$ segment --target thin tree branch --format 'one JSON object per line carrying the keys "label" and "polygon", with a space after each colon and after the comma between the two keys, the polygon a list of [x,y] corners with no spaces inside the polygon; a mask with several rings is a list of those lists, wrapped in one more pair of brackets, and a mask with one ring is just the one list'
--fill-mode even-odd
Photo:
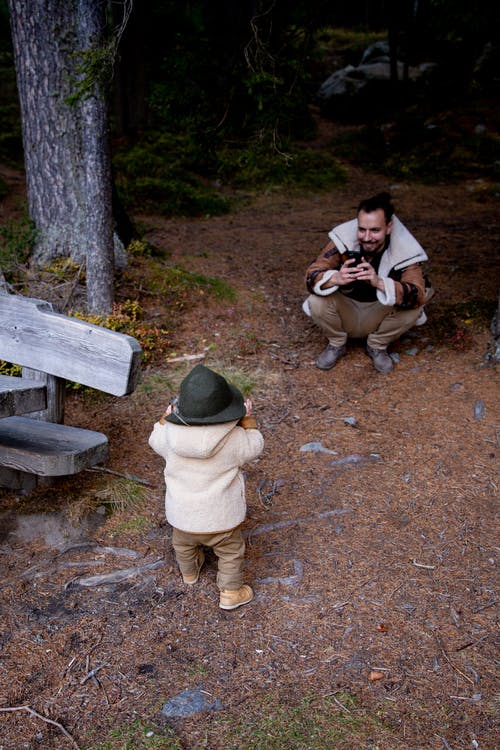
{"label": "thin tree branch", "polygon": [[76,750],[80,750],[79,746],[70,734],[64,727],[63,725],[40,714],[29,706],[17,706],[15,707],[0,708],[0,712],[9,712],[26,711],[32,717],[37,718],[47,723],[57,727],[66,737],[71,743]]}

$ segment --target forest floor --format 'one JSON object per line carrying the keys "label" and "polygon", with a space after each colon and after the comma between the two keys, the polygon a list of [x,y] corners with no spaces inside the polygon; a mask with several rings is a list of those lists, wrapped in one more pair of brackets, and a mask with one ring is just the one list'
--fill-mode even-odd
{"label": "forest floor", "polygon": [[[324,194],[297,197],[270,191],[233,214],[216,218],[167,220],[157,216],[135,216],[148,240],[184,269],[227,281],[237,293],[233,302],[222,301],[207,292],[192,295],[171,332],[171,347],[160,365],[145,367],[141,385],[131,397],[117,398],[73,392],[67,399],[67,423],[103,431],[110,440],[109,474],[89,471],[28,498],[1,494],[0,746],[1,750],[83,748],[95,750],[259,748],[263,749],[493,750],[500,702],[496,672],[498,538],[495,533],[500,428],[497,369],[486,356],[491,342],[488,324],[497,294],[498,203],[480,182],[430,186],[400,183],[350,167],[347,185]],[[175,564],[163,510],[163,463],[148,447],[149,432],[187,372],[199,361],[247,385],[266,444],[262,457],[246,468],[248,512],[246,577],[256,591],[253,603],[229,613],[218,609],[214,558],[210,555],[196,586],[183,585]],[[391,347],[400,359],[391,375],[377,374],[361,343],[353,342],[335,370],[320,372],[313,363],[326,342],[302,311],[304,270],[326,241],[331,226],[354,216],[358,200],[382,189],[391,189],[398,214],[430,254],[428,272],[438,292],[426,311],[430,320]],[[151,293],[134,260],[117,290],[122,298],[139,295],[147,320],[160,326],[173,315],[167,299]],[[119,475],[137,476],[143,483],[128,483],[121,511],[116,509]],[[82,508],[107,504],[114,492],[115,512],[82,516]]]}

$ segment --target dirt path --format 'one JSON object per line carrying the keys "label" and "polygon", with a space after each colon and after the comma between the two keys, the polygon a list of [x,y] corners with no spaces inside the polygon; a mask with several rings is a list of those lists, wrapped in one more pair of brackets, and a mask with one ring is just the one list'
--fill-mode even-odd
{"label": "dirt path", "polygon": [[[498,373],[484,358],[489,334],[470,320],[457,340],[447,340],[440,322],[447,307],[482,295],[494,300],[497,206],[474,185],[428,187],[393,185],[353,169],[347,187],[322,197],[261,196],[257,203],[231,216],[190,221],[140,217],[152,242],[171,252],[173,261],[194,272],[225,279],[238,291],[231,304],[205,295],[174,333],[177,356],[204,354],[204,363],[251,382],[256,415],[266,440],[265,455],[248,469],[248,580],[255,586],[256,602],[231,614],[218,609],[214,560],[210,558],[198,585],[187,590],[180,582],[169,544],[170,530],[162,521],[162,465],[146,446],[150,428],[193,361],[168,364],[145,375],[144,386],[126,400],[69,401],[68,422],[103,430],[111,440],[110,469],[141,477],[150,483],[144,507],[135,513],[117,514],[85,537],[88,546],[51,547],[41,538],[23,544],[10,537],[0,547],[3,568],[0,673],[0,707],[28,705],[67,728],[83,748],[125,748],[110,736],[113,725],[149,724],[157,739],[168,730],[158,714],[164,702],[185,690],[199,691],[216,709],[168,722],[182,748],[342,748],[493,750],[495,715],[496,556],[495,521],[499,444]],[[324,340],[301,311],[304,268],[321,247],[332,225],[351,216],[360,197],[391,187],[399,215],[430,253],[429,271],[439,292],[429,311],[429,323],[396,345],[401,361],[390,376],[376,374],[361,345],[353,345],[333,372],[319,372],[312,363]],[[0,713],[0,747],[4,749],[69,747],[60,729],[20,713]],[[80,484],[75,480],[53,500],[54,510],[64,510]],[[131,569],[129,577],[99,585],[85,577]],[[157,298],[146,298],[150,318],[160,320],[167,312]],[[306,735],[316,729],[319,738],[286,735],[298,714]],[[2,508],[14,510],[17,502],[5,496]]]}

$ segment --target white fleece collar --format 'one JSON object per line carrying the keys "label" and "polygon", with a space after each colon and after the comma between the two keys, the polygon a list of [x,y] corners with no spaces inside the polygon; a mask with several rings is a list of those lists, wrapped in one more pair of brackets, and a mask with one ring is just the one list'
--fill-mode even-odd
{"label": "white fleece collar", "polygon": [[[383,253],[378,272],[380,276],[387,276],[392,269],[398,270],[410,265],[427,261],[428,257],[419,243],[398,218],[394,214],[389,246]],[[357,236],[358,220],[354,219],[334,227],[328,235],[340,252],[347,250],[359,250],[359,243]]]}

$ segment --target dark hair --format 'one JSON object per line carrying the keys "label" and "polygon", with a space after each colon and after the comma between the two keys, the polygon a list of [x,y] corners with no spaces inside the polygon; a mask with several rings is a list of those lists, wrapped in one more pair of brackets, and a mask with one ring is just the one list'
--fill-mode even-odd
{"label": "dark hair", "polygon": [[387,223],[391,222],[394,212],[394,207],[391,201],[391,195],[387,192],[380,192],[372,197],[361,201],[358,206],[357,213],[361,211],[368,213],[381,209],[384,211],[385,218]]}

